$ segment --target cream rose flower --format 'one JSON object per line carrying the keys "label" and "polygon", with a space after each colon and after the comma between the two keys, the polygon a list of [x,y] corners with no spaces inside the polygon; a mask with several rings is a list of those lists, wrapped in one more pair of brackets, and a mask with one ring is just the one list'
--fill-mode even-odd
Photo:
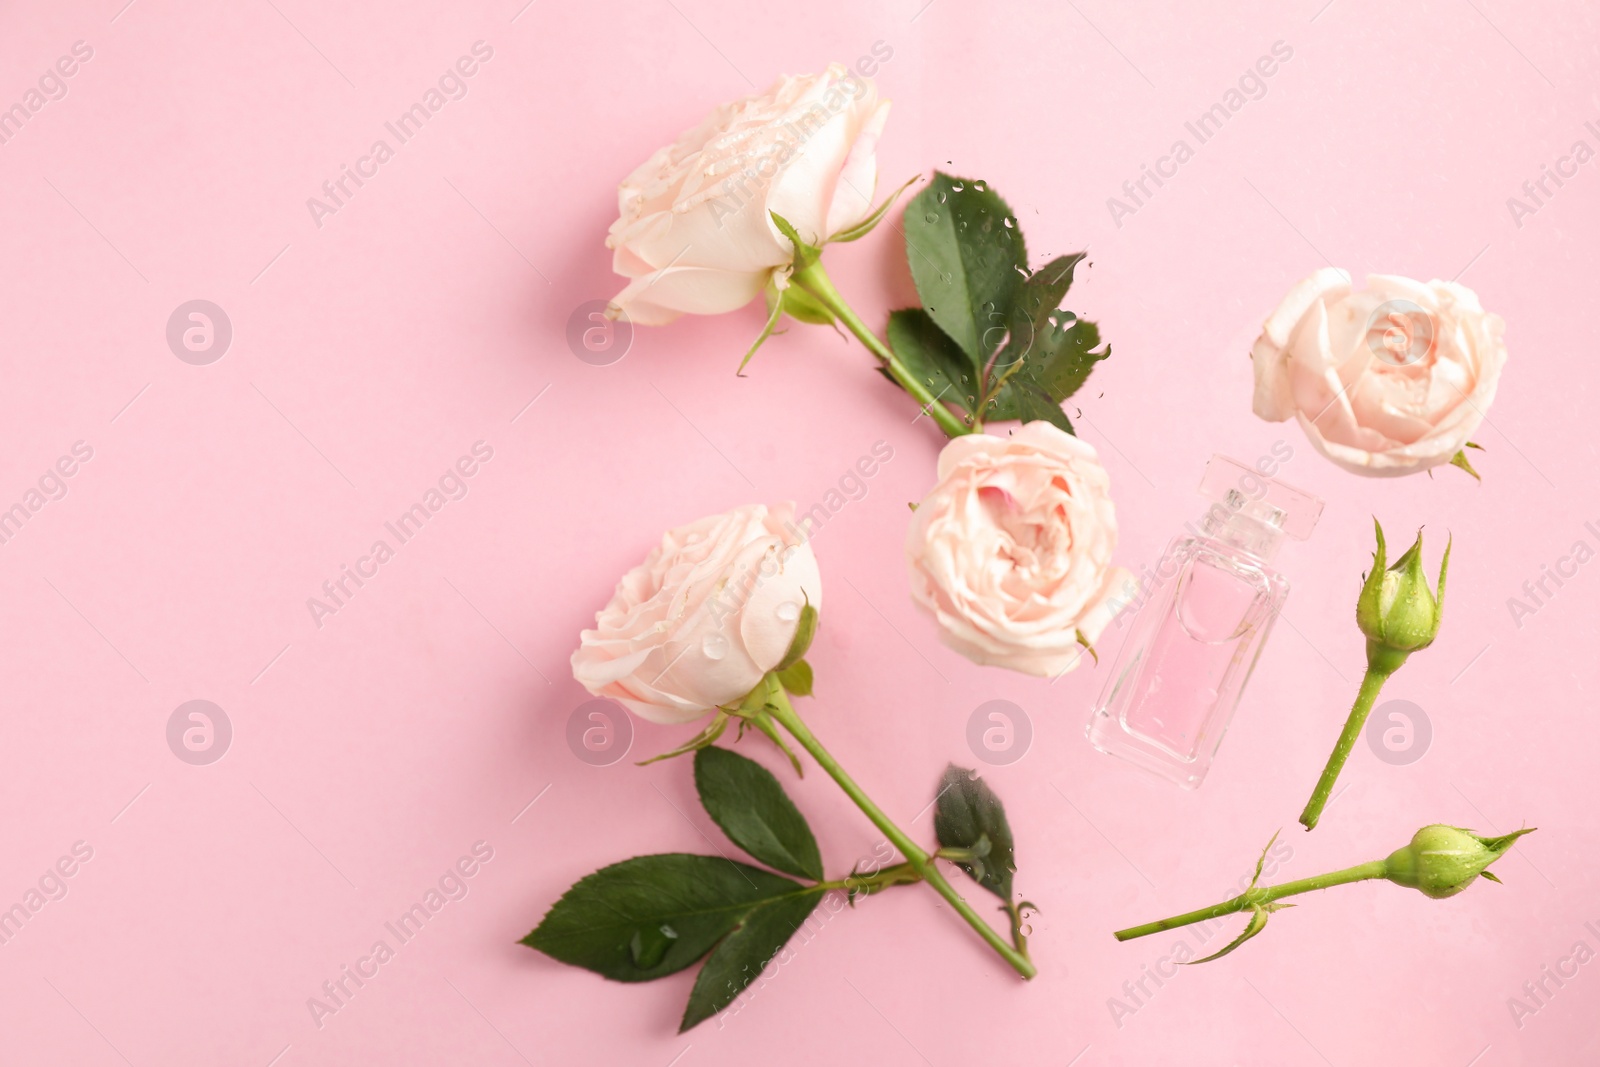
{"label": "cream rose flower", "polygon": [[1472,289],[1436,280],[1426,284],[1396,276],[1369,276],[1365,290],[1353,291],[1349,273],[1329,267],[1297,284],[1267,320],[1252,352],[1255,380],[1253,410],[1263,419],[1279,422],[1295,416],[1317,450],[1344,469],[1370,476],[1399,476],[1450,462],[1481,424],[1494,397],[1506,356],[1501,318],[1485,312]]}
{"label": "cream rose flower", "polygon": [[719,107],[708,119],[647,159],[619,188],[620,216],[610,229],[606,245],[614,250],[614,271],[632,280],[611,304],[636,324],[661,325],[683,313],[716,314],[740,308],[760,293],[775,271],[791,262],[794,249],[774,226],[769,211],[783,216],[804,239],[820,242],[864,220],[870,214],[877,177],[876,145],[890,108],[870,81],[836,63],[819,75],[781,76],[766,92]]}
{"label": "cream rose flower", "polygon": [[610,602],[596,615],[597,628],[584,631],[572,660],[573,676],[594,695],[614,699],[643,718],[658,723],[686,723],[717,706],[739,700],[782,660],[794,637],[804,604],[821,607],[820,572],[812,550],[798,535],[792,502],[768,507],[761,505],[742,506],[668,531],[643,563],[622,577]]}
{"label": "cream rose flower", "polygon": [[906,544],[914,600],[935,619],[945,644],[980,664],[1002,666],[1038,676],[1055,676],[1072,668],[1113,617],[1113,596],[1126,593],[1132,575],[1111,563],[1118,532],[1107,476],[1092,446],[1044,421],[1027,423],[1008,438],[973,433],[950,440],[939,457],[937,485],[916,509]]}

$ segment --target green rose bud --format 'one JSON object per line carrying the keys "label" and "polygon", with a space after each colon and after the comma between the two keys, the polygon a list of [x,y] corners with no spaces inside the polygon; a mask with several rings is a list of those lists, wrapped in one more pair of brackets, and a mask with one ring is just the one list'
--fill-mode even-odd
{"label": "green rose bud", "polygon": [[1492,881],[1500,880],[1486,869],[1507,851],[1515,840],[1524,834],[1533,832],[1533,828],[1522,829],[1511,834],[1489,838],[1482,837],[1469,830],[1436,823],[1420,829],[1408,845],[1392,853],[1385,861],[1385,878],[1398,885],[1417,889],[1431,898],[1444,899],[1459,893],[1480,875]]}
{"label": "green rose bud", "polygon": [[1436,637],[1442,616],[1442,607],[1450,550],[1449,543],[1442,559],[1436,595],[1430,588],[1421,561],[1422,536],[1420,531],[1414,544],[1390,567],[1386,568],[1386,547],[1381,525],[1375,521],[1377,544],[1373,565],[1359,595],[1356,614],[1359,627],[1368,639],[1368,667],[1388,674],[1399,668],[1410,653],[1427,647]]}
{"label": "green rose bud", "polygon": [[1249,911],[1252,915],[1242,933],[1223,949],[1193,963],[1203,963],[1225,956],[1261,932],[1273,912],[1293,905],[1282,903],[1285,898],[1359,881],[1385,879],[1399,886],[1415,888],[1432,899],[1444,899],[1458,894],[1480,876],[1498,883],[1499,879],[1487,869],[1521,836],[1534,831],[1528,827],[1500,837],[1485,838],[1463,828],[1434,824],[1418,830],[1409,844],[1383,859],[1273,886],[1257,887],[1267,850],[1257,864],[1255,877],[1244,893],[1210,906],[1115,932],[1116,939],[1124,941],[1215,919],[1233,913]]}

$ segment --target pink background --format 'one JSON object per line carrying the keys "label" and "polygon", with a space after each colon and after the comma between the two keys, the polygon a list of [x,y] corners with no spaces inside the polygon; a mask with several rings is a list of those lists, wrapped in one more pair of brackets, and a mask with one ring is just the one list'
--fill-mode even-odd
{"label": "pink background", "polygon": [[[80,439],[94,455],[0,552],[7,737],[0,755],[0,907],[19,900],[79,840],[94,854],[0,952],[0,1062],[36,1064],[800,1063],[828,1057],[886,1063],[1216,1064],[1570,1064],[1599,1060],[1600,963],[1588,962],[1519,1026],[1507,1002],[1600,930],[1594,823],[1597,567],[1590,562],[1519,628],[1505,603],[1581,540],[1600,548],[1594,431],[1600,161],[1590,162],[1519,228],[1505,201],[1600,123],[1594,7],[1490,0],[1253,2],[1179,14],[1152,4],[739,4],[725,1],[376,3],[103,1],[7,6],[0,18],[0,103],[10,105],[80,39],[94,55],[0,152],[4,220],[0,504],[10,506]],[[618,178],[714,105],[786,72],[857,59],[881,40],[894,51],[877,80],[896,105],[882,145],[884,186],[936,165],[993,182],[1021,217],[1034,256],[1091,248],[1069,305],[1098,321],[1116,351],[1069,408],[1112,472],[1126,565],[1138,570],[1202,504],[1193,487],[1213,450],[1251,461],[1282,440],[1294,450],[1282,476],[1328,501],[1315,539],[1280,556],[1295,588],[1209,781],[1190,795],[1090,749],[1082,726],[1108,671],[1084,668],[1054,684],[973,666],[942,647],[908,598],[900,556],[908,504],[928,489],[940,438],[851,342],[802,326],[768,344],[744,380],[732,373],[760,309],[644,331],[614,366],[580,363],[563,338],[573,308],[616,291],[603,241]],[[745,501],[817,501],[880,438],[895,457],[815,540],[828,591],[808,721],[890,814],[910,822],[948,759],[972,763],[965,723],[980,702],[1004,697],[1027,709],[1036,736],[1021,761],[986,771],[1010,810],[1041,976],[1021,984],[925,889],[897,890],[838,916],[726,1018],[675,1036],[690,974],[639,987],[608,983],[514,944],[578,875],[636,852],[728,847],[696,805],[687,764],[632,766],[688,732],[640,725],[629,760],[594,768],[568,751],[565,724],[584,696],[566,668],[578,632],[665,527]],[[1512,357],[1477,456],[1483,486],[1458,473],[1362,481],[1317,457],[1296,427],[1252,418],[1247,342],[1290,283],[1326,264],[1464,281],[1506,319]],[[1123,988],[1170,955],[1179,934],[1117,945],[1110,930],[1218,900],[1281,826],[1292,878],[1384,855],[1433,820],[1497,830],[1539,825],[1486,883],[1447,903],[1375,883],[1305,899],[1244,950],[1128,1000]],[[1401,541],[1426,522],[1431,570],[1447,529],[1457,536],[1444,631],[1383,694],[1422,705],[1436,734],[1419,763],[1390,767],[1358,747],[1323,828],[1308,837],[1293,823],[1355,690],[1363,653],[1351,612],[1376,513]],[[494,53],[454,100],[319,229],[304,204],[479,39]],[[305,604],[480,439],[494,454],[453,502],[319,629]],[[1281,39],[1294,56],[1148,203],[1116,227],[1104,204]],[[320,1029],[306,1005],[479,840],[494,859]],[[897,233],[829,250],[834,277],[870,322],[913,298]],[[877,837],[831,783],[815,772],[789,787],[815,826],[831,873],[871,855]],[[235,337],[219,363],[188,366],[164,342],[167,316],[196,297],[224,307]],[[192,698],[220,704],[235,730],[223,760],[191,767],[167,749],[167,718]],[[767,746],[741,748],[782,772]]]}

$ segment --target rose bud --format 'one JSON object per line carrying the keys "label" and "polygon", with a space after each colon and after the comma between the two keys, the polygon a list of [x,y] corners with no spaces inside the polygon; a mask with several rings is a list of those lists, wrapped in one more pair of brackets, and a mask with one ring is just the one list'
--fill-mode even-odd
{"label": "rose bud", "polygon": [[1500,880],[1486,869],[1507,851],[1515,840],[1534,829],[1526,828],[1507,835],[1489,838],[1482,837],[1469,830],[1436,823],[1418,830],[1408,845],[1394,852],[1385,860],[1386,878],[1395,884],[1417,889],[1430,898],[1445,899],[1462,891],[1480,875],[1492,881]]}
{"label": "rose bud", "polygon": [[1386,547],[1381,524],[1375,523],[1377,545],[1372,566],[1357,600],[1357,624],[1367,639],[1367,670],[1342,732],[1298,821],[1309,830],[1315,828],[1344,764],[1359,737],[1379,692],[1388,678],[1404,664],[1411,653],[1431,645],[1439,629],[1451,544],[1447,544],[1440,569],[1436,596],[1430,589],[1421,562],[1422,537],[1420,531],[1414,544],[1393,566],[1386,569]]}
{"label": "rose bud", "polygon": [[1359,628],[1368,637],[1368,665],[1386,664],[1389,673],[1398,668],[1410,653],[1427,647],[1436,637],[1442,616],[1442,605],[1451,544],[1442,557],[1436,596],[1430,589],[1421,561],[1422,535],[1420,531],[1414,544],[1390,567],[1385,569],[1386,546],[1381,526],[1375,520],[1377,547],[1372,568],[1359,595],[1356,614]]}
{"label": "rose bud", "polygon": [[1498,883],[1499,879],[1486,869],[1506,852],[1517,838],[1534,831],[1530,827],[1500,837],[1485,838],[1465,829],[1436,824],[1418,830],[1408,845],[1381,859],[1273,886],[1258,886],[1267,850],[1263,850],[1250,885],[1240,894],[1215,905],[1114,932],[1120,942],[1201,922],[1207,922],[1232,913],[1249,911],[1252,915],[1244,930],[1224,948],[1193,963],[1203,963],[1227,955],[1264,930],[1271,913],[1293,905],[1281,903],[1285,898],[1359,881],[1385,879],[1404,887],[1416,888],[1431,898],[1444,899],[1459,893],[1480,876]]}

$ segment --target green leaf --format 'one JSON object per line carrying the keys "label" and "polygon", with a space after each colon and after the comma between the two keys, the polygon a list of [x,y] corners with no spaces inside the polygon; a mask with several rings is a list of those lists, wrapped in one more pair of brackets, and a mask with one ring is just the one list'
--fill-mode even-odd
{"label": "green leaf", "polygon": [[778,679],[788,693],[797,696],[808,697],[812,695],[814,679],[812,668],[806,660],[800,659],[788,667],[778,671]]}
{"label": "green leaf", "polygon": [[789,239],[794,248],[793,273],[799,273],[812,265],[820,258],[821,248],[808,242],[800,236],[791,223],[776,212],[769,211],[770,216],[782,235]]}
{"label": "green leaf", "polygon": [[776,669],[781,672],[802,659],[813,641],[819,622],[819,614],[816,608],[810,604],[808,596],[798,617],[796,630],[789,647]]}
{"label": "green leaf", "polygon": [[982,853],[987,847],[987,854],[977,861],[958,861],[959,866],[986,888],[1010,904],[1015,869],[1013,837],[1001,801],[983,780],[973,777],[975,772],[961,768],[952,763],[944,771],[935,805],[935,833],[941,847]]}
{"label": "green leaf", "polygon": [[984,414],[987,420],[1019,419],[1026,422],[1044,417],[1071,433],[1070,421],[1060,411],[1060,404],[1080,388],[1097,362],[1109,357],[1111,349],[1094,350],[1100,343],[1100,333],[1094,323],[1078,319],[1070,312],[1053,311],[1044,321],[1027,351],[1011,355],[1019,362],[1011,369],[995,401]]}
{"label": "green leaf", "polygon": [[704,809],[734,843],[759,861],[780,871],[821,882],[825,874],[816,841],[805,819],[772,774],[756,762],[724,748],[710,747],[699,750],[694,761],[695,783]]}
{"label": "green leaf", "polygon": [[1004,336],[1009,310],[1026,274],[1026,249],[1022,233],[1009,206],[981,180],[960,179],[937,171],[932,181],[911,202],[904,217],[909,266],[924,307],[936,323],[969,357],[973,371],[981,371],[983,363]]}
{"label": "green leaf", "polygon": [[986,421],[1001,421],[1014,419],[1024,423],[1043,420],[1051,423],[1066,432],[1075,434],[1075,430],[1060,405],[1028,378],[1018,375],[1005,383],[985,414]]}
{"label": "green leaf", "polygon": [[520,942],[557,959],[618,981],[637,982],[653,980],[689,967],[744,921],[757,906],[810,893],[811,889],[762,869],[717,857],[678,853],[639,856],[603,868],[576,882],[550,909],[538,926]]}
{"label": "green leaf", "polygon": [[829,242],[852,242],[871,232],[885,216],[902,193],[913,184],[920,180],[921,176],[915,175],[887,197],[880,204],[867,218],[853,226],[834,235]]}
{"label": "green leaf", "polygon": [[801,894],[776,900],[756,908],[715,948],[697,977],[679,1028],[681,1034],[725,1008],[755,979],[802,925],[824,895],[826,890],[812,889]]}
{"label": "green leaf", "polygon": [[1021,286],[1008,314],[1008,336],[1005,345],[994,359],[994,372],[1002,380],[1020,368],[1027,356],[1035,350],[1035,339],[1050,329],[1051,319],[1072,283],[1076,266],[1087,256],[1085,252],[1059,256],[1028,276]]}
{"label": "green leaf", "polygon": [[889,346],[915,379],[920,379],[932,394],[942,402],[953,403],[972,414],[972,406],[966,398],[975,395],[973,366],[964,352],[921,307],[891,311],[887,328]]}

